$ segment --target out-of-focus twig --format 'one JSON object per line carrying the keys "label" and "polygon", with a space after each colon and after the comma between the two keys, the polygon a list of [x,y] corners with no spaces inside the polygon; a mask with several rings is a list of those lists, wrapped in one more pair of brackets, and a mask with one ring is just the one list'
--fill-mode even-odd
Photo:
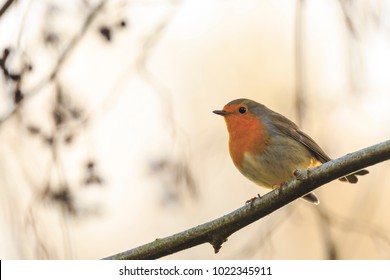
{"label": "out-of-focus twig", "polygon": [[[184,131],[180,130],[173,113],[174,112],[173,107],[172,96],[170,91],[163,82],[161,82],[155,74],[147,68],[148,62],[151,56],[151,52],[155,49],[167,28],[178,11],[183,1],[179,0],[170,1],[170,9],[151,32],[145,38],[141,44],[142,48],[135,62],[135,67],[137,72],[143,80],[151,86],[155,90],[163,105],[163,110],[167,124],[166,127],[169,131],[173,139],[177,140],[179,135],[184,136]],[[192,175],[187,161],[181,161],[180,164],[176,165],[176,179],[185,179],[187,188],[193,195],[194,198],[196,194],[196,185]]]}
{"label": "out-of-focus twig", "polygon": [[142,49],[139,54],[135,62],[135,66],[140,76],[158,92],[164,104],[163,108],[166,108],[165,112],[168,120],[171,125],[171,130],[175,129],[175,123],[174,118],[172,114],[173,111],[171,107],[172,105],[171,96],[169,91],[164,84],[160,82],[158,78],[150,71],[147,68],[147,63],[151,56],[151,53],[157,45],[164,32],[173,18],[179,8],[181,1],[172,1],[172,7],[169,11],[149,35],[144,40],[142,43]]}
{"label": "out-of-focus twig", "polygon": [[0,9],[0,18],[8,9],[15,1],[16,0],[7,0],[4,4]]}
{"label": "out-of-focus twig", "polygon": [[7,114],[0,119],[0,126],[16,112],[21,104],[29,97],[40,91],[40,90],[51,82],[56,78],[63,66],[66,59],[70,56],[72,52],[81,41],[84,36],[91,25],[93,21],[99,13],[105,6],[106,0],[102,0],[90,13],[86,18],[84,23],[82,27],[78,33],[73,37],[65,49],[61,54],[56,64],[51,72],[43,79],[30,89],[25,90],[25,94],[23,100],[15,105]]}
{"label": "out-of-focus twig", "polygon": [[66,60],[70,55],[75,48],[81,41],[84,36],[91,25],[91,24],[98,14],[103,8],[107,0],[102,0],[90,13],[87,17],[82,27],[78,33],[74,36],[60,56],[54,68],[48,76],[48,77],[44,79],[34,87],[30,90],[27,91],[29,95],[33,94],[42,88],[43,86],[52,81],[56,78]]}
{"label": "out-of-focus twig", "polygon": [[301,125],[303,120],[305,103],[304,80],[305,71],[304,64],[304,54],[305,56],[304,47],[304,28],[305,24],[304,17],[304,10],[305,0],[296,0],[295,23],[295,105],[297,117],[297,122]]}
{"label": "out-of-focus twig", "polygon": [[[304,117],[306,92],[305,91],[305,35],[305,0],[296,0],[295,27],[295,105],[297,118],[297,122],[301,125]],[[321,204],[317,209],[319,214],[320,224],[324,245],[326,249],[327,259],[338,259],[337,247],[329,227],[329,216]]]}
{"label": "out-of-focus twig", "polygon": [[335,260],[339,259],[339,254],[337,246],[334,238],[332,234],[330,226],[332,222],[332,217],[324,207],[323,205],[319,205],[319,207],[317,207],[317,211],[319,215],[320,229],[320,231],[322,235],[322,240],[324,244],[325,248],[325,254],[326,254],[325,258],[331,260]]}

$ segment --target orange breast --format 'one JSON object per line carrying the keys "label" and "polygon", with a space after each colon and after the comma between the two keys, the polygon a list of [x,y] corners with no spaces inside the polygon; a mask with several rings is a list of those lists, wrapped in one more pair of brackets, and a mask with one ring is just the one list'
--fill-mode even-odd
{"label": "orange breast", "polygon": [[241,169],[245,153],[256,154],[261,154],[269,143],[269,138],[267,130],[263,124],[256,115],[250,114],[244,115],[232,115],[226,117],[226,121],[229,133],[229,148],[232,159],[237,168]]}

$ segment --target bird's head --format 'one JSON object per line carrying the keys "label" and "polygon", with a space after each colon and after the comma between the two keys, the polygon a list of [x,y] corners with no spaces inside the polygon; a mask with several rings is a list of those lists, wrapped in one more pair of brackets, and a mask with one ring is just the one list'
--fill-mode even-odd
{"label": "bird's head", "polygon": [[226,122],[228,129],[230,135],[238,133],[248,133],[254,129],[259,129],[263,127],[261,123],[261,117],[265,114],[268,109],[263,105],[254,101],[247,99],[237,99],[230,102],[223,107],[223,110],[216,110],[212,112],[214,113],[223,116]]}

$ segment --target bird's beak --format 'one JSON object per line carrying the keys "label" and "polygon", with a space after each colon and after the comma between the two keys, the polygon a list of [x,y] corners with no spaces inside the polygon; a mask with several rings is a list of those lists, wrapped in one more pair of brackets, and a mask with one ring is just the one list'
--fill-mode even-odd
{"label": "bird's beak", "polygon": [[214,110],[213,113],[223,116],[225,116],[229,113],[227,111],[223,110]]}

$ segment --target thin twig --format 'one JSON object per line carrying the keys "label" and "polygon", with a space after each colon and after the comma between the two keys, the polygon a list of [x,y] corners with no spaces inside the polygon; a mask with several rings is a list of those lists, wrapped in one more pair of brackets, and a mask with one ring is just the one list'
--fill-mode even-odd
{"label": "thin twig", "polygon": [[320,232],[322,236],[322,240],[324,244],[325,254],[325,258],[331,260],[335,260],[339,259],[339,255],[338,248],[336,244],[335,239],[332,233],[330,225],[332,221],[331,217],[332,217],[324,207],[323,205],[319,205],[319,207],[317,207],[317,210],[319,217]]}
{"label": "thin twig", "polygon": [[15,2],[15,0],[8,0],[0,9],[0,17],[6,12],[13,2]]}
{"label": "thin twig", "polygon": [[305,25],[304,16],[304,10],[305,0],[296,0],[295,23],[295,103],[297,118],[297,124],[302,125],[303,118],[304,114],[305,100],[304,75],[305,75],[304,60],[305,51],[304,48],[304,29]]}
{"label": "thin twig", "polygon": [[24,99],[17,104],[4,116],[0,120],[0,126],[8,119],[16,113],[18,109],[23,103],[26,99],[32,96],[38,92],[44,87],[54,80],[57,76],[62,68],[66,60],[81,41],[84,36],[91,25],[91,24],[98,14],[103,8],[107,0],[102,0],[91,12],[87,17],[82,27],[78,33],[74,36],[60,56],[55,66],[48,76],[47,76],[39,82],[32,88],[25,91]]}
{"label": "thin twig", "polygon": [[59,58],[56,65],[48,77],[44,79],[33,88],[29,90],[29,94],[32,94],[39,90],[46,84],[54,80],[57,76],[65,62],[72,52],[81,41],[84,36],[91,25],[91,24],[98,14],[103,8],[107,0],[102,0],[91,12],[87,17],[82,27],[79,32],[72,39]]}

